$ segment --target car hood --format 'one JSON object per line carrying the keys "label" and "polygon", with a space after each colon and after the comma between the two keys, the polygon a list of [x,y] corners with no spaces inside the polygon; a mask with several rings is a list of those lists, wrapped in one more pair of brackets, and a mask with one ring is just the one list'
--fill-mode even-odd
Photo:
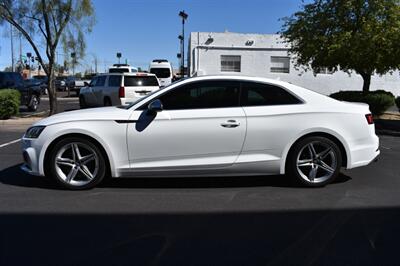
{"label": "car hood", "polygon": [[131,110],[119,108],[113,106],[113,107],[92,108],[88,109],[79,110],[73,111],[69,111],[50,116],[35,123],[34,125],[41,125],[46,126],[54,124],[69,122],[78,121],[90,121],[113,120],[127,120],[132,112]]}

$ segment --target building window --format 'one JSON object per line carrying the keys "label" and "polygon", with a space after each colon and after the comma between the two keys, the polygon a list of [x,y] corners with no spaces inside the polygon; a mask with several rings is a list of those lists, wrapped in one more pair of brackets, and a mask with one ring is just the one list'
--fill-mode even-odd
{"label": "building window", "polygon": [[273,73],[289,73],[290,69],[290,58],[288,57],[283,57],[271,56],[271,65],[270,72]]}
{"label": "building window", "polygon": [[221,72],[241,72],[241,56],[235,56],[225,55],[221,55]]}
{"label": "building window", "polygon": [[333,74],[334,72],[333,70],[329,70],[327,67],[323,67],[314,72],[317,74]]}

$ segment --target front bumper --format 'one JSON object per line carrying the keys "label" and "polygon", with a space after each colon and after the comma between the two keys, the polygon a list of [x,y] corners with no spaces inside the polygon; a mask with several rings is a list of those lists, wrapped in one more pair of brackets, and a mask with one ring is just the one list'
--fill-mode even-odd
{"label": "front bumper", "polygon": [[43,175],[43,173],[40,173],[39,162],[39,156],[40,150],[36,147],[35,142],[35,140],[31,139],[23,138],[21,139],[22,147],[22,155],[24,163],[21,167],[22,170],[30,174],[35,175]]}

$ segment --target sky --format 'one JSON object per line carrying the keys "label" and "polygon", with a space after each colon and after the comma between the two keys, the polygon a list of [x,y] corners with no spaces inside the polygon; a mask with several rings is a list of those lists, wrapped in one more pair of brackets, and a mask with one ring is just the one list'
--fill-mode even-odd
{"label": "sky", "polygon": [[[187,50],[187,41],[190,32],[220,32],[259,33],[263,34],[276,33],[281,29],[282,23],[281,18],[289,16],[298,10],[302,4],[302,0],[93,0],[96,16],[96,23],[91,33],[86,35],[87,48],[86,55],[78,69],[78,72],[90,67],[94,68],[94,58],[98,58],[98,71],[103,71],[113,64],[119,62],[115,54],[121,51],[123,63],[126,59],[131,66],[138,66],[147,69],[150,61],[156,58],[168,59],[175,69],[180,65],[176,55],[180,50],[180,45],[178,37],[182,29],[181,19],[178,15],[179,11],[184,10],[189,16],[185,25],[185,57]],[[11,53],[9,33],[9,25],[0,27],[0,70],[11,65]],[[28,43],[22,39],[22,55],[32,51]],[[16,58],[19,54],[19,39],[14,39],[14,46]],[[58,59],[62,64],[63,59],[61,45]]]}

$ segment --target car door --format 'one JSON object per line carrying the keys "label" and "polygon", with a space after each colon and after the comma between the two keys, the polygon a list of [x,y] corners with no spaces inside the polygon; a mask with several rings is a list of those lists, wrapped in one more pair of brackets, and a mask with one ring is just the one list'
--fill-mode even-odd
{"label": "car door", "polygon": [[107,75],[102,75],[102,76],[98,76],[97,79],[95,86],[93,88],[93,93],[95,97],[94,97],[96,100],[96,105],[99,106],[103,106],[104,104],[104,96],[103,91],[105,88]]}
{"label": "car door", "polygon": [[233,164],[241,151],[246,132],[246,118],[243,110],[239,105],[239,96],[240,86],[239,82],[219,80],[218,81],[194,82],[170,90],[158,98],[163,103],[163,110],[155,114],[148,113],[147,103],[133,113],[132,118],[137,122],[128,125],[127,136],[130,163],[133,170],[167,170],[217,168],[226,167]]}
{"label": "car door", "polygon": [[302,101],[282,87],[270,84],[253,82],[242,82],[241,91],[241,104],[246,114],[247,120],[247,131],[246,138],[239,161],[248,161],[248,157],[254,162],[258,161],[263,162],[281,160],[282,152],[290,140],[294,138],[297,132],[296,128],[300,126],[302,121],[296,117],[302,107],[301,105]]}
{"label": "car door", "polygon": [[94,94],[94,88],[95,88],[98,77],[93,77],[89,84],[89,85],[85,91],[85,96],[84,94],[86,104],[89,106],[98,106],[97,101]]}
{"label": "car door", "polygon": [[122,75],[116,74],[111,74],[113,75],[109,75],[108,82],[108,84],[106,94],[110,98],[113,105],[119,105],[120,103],[119,93],[119,89],[121,86],[122,79]]}

